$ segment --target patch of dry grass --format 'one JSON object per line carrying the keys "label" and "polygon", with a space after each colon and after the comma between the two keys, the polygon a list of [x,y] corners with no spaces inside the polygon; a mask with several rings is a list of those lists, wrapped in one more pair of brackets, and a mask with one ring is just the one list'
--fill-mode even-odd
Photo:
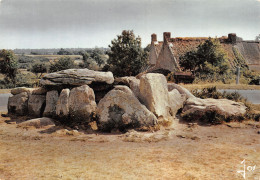
{"label": "patch of dry grass", "polygon": [[[35,130],[27,130],[19,128],[11,124],[5,124],[6,119],[0,118],[0,179],[8,180],[17,179],[21,180],[34,179],[133,179],[179,179],[183,180],[198,179],[230,179],[239,180],[243,177],[235,171],[242,169],[240,162],[245,158],[248,165],[258,165],[260,162],[259,146],[260,140],[257,136],[255,128],[231,128],[223,125],[207,127],[197,126],[187,133],[184,129],[188,127],[183,124],[174,124],[175,131],[164,131],[152,133],[131,132],[127,138],[125,135],[105,134],[88,134],[81,136],[72,136],[70,135],[58,136],[54,133],[50,134],[42,134]],[[260,171],[258,170],[246,175],[248,179],[253,179],[260,176]]]}
{"label": "patch of dry grass", "polygon": [[228,89],[245,90],[260,90],[260,86],[258,85],[254,85],[240,84],[236,85],[238,84],[231,84],[215,83],[209,83],[205,84],[179,84],[182,86],[188,89],[189,90],[200,89],[216,86],[218,90],[219,89]]}
{"label": "patch of dry grass", "polygon": [[11,91],[11,89],[0,89],[0,94],[10,93]]}

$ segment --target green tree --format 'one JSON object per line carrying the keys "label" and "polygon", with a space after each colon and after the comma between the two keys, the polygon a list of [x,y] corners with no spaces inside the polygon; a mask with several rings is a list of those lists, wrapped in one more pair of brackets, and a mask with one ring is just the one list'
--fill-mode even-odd
{"label": "green tree", "polygon": [[13,51],[9,50],[1,50],[0,53],[0,72],[3,74],[5,74],[6,78],[12,79],[11,80],[14,85],[16,84],[16,77],[17,73],[18,65],[17,59]]}
{"label": "green tree", "polygon": [[193,50],[188,52],[185,55],[180,57],[180,64],[184,69],[192,71],[196,71],[195,70],[197,67],[199,63],[199,59],[197,57],[197,51]]}
{"label": "green tree", "polygon": [[62,48],[56,53],[59,55],[71,55],[72,53],[68,51],[63,48]]}
{"label": "green tree", "polygon": [[42,74],[47,72],[47,65],[44,63],[37,63],[33,64],[33,65],[31,69],[31,72],[35,73],[36,75],[39,74],[41,74],[37,77],[40,78],[41,78]]}
{"label": "green tree", "polygon": [[198,46],[196,50],[193,50],[188,52],[182,56],[180,58],[180,64],[184,69],[193,70],[200,73],[211,74],[222,74],[227,73],[228,69],[229,71],[229,66],[226,54],[222,48],[218,39],[214,39],[210,38]]}
{"label": "green tree", "polygon": [[104,54],[100,49],[96,48],[91,52],[90,56],[98,65],[99,67],[104,64],[105,61],[104,60],[102,57],[103,53]]}
{"label": "green tree", "polygon": [[50,65],[50,72],[55,72],[67,69],[70,69],[75,67],[74,63],[74,59],[73,61],[70,57],[66,56],[64,57],[58,58],[60,59],[56,62]]}
{"label": "green tree", "polygon": [[81,68],[82,67],[88,68],[91,62],[90,58],[90,54],[87,52],[85,52],[81,54],[83,57],[83,64],[81,64]]}
{"label": "green tree", "polygon": [[135,37],[135,36],[133,32],[134,31],[124,30],[121,35],[118,35],[116,39],[112,40],[110,45],[109,46],[111,50],[106,53],[110,56],[107,62],[109,67],[109,70],[112,71],[115,76],[127,76],[136,75],[139,73],[143,66],[147,65],[147,53],[145,53],[141,46],[141,38],[139,37]]}

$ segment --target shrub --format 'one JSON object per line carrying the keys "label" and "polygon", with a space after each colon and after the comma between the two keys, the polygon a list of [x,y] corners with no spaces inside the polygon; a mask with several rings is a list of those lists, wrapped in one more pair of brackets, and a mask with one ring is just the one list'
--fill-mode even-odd
{"label": "shrub", "polygon": [[75,67],[74,63],[74,59],[73,61],[70,57],[66,56],[64,57],[62,57],[58,59],[58,61],[50,65],[50,72],[55,72],[67,69],[70,69]]}
{"label": "shrub", "polygon": [[37,77],[39,78],[43,75],[42,74],[47,72],[47,67],[46,63],[36,63],[32,65],[31,72],[35,73],[36,75],[39,74],[41,74]]}
{"label": "shrub", "polygon": [[4,50],[4,49],[0,51],[0,73],[4,74],[5,76],[11,80],[15,87],[16,81],[16,76],[18,68],[18,65],[17,58],[14,53],[13,51],[9,50]]}

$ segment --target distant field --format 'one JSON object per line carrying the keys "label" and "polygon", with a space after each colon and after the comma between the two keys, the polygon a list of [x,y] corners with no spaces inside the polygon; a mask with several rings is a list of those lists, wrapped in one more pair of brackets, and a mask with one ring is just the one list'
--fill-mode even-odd
{"label": "distant field", "polygon": [[27,55],[25,56],[32,57],[42,57],[47,58],[51,60],[60,58],[61,57],[68,56],[72,58],[73,59],[82,59],[82,56],[80,55]]}

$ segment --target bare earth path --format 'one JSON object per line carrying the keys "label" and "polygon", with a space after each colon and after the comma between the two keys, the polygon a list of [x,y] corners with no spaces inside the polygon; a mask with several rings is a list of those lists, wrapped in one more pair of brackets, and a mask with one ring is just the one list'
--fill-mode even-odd
{"label": "bare earth path", "polygon": [[256,133],[260,130],[260,123],[248,122],[242,124],[236,123],[229,125],[223,125],[207,127],[181,124],[176,121],[171,128],[154,133],[139,133],[133,132],[125,134],[117,134],[113,135],[109,134],[79,134],[72,135],[60,134],[56,132],[50,133],[39,133],[44,129],[36,129],[18,128],[15,123],[7,124],[9,118],[0,117],[0,180],[24,179],[28,180],[37,179],[119,179],[162,179],[187,180],[185,179],[226,180],[243,180],[243,176],[236,171],[244,169],[241,163],[245,158],[246,167],[256,165],[255,171],[246,171],[246,179],[251,180],[259,180],[260,176],[260,134]]}

